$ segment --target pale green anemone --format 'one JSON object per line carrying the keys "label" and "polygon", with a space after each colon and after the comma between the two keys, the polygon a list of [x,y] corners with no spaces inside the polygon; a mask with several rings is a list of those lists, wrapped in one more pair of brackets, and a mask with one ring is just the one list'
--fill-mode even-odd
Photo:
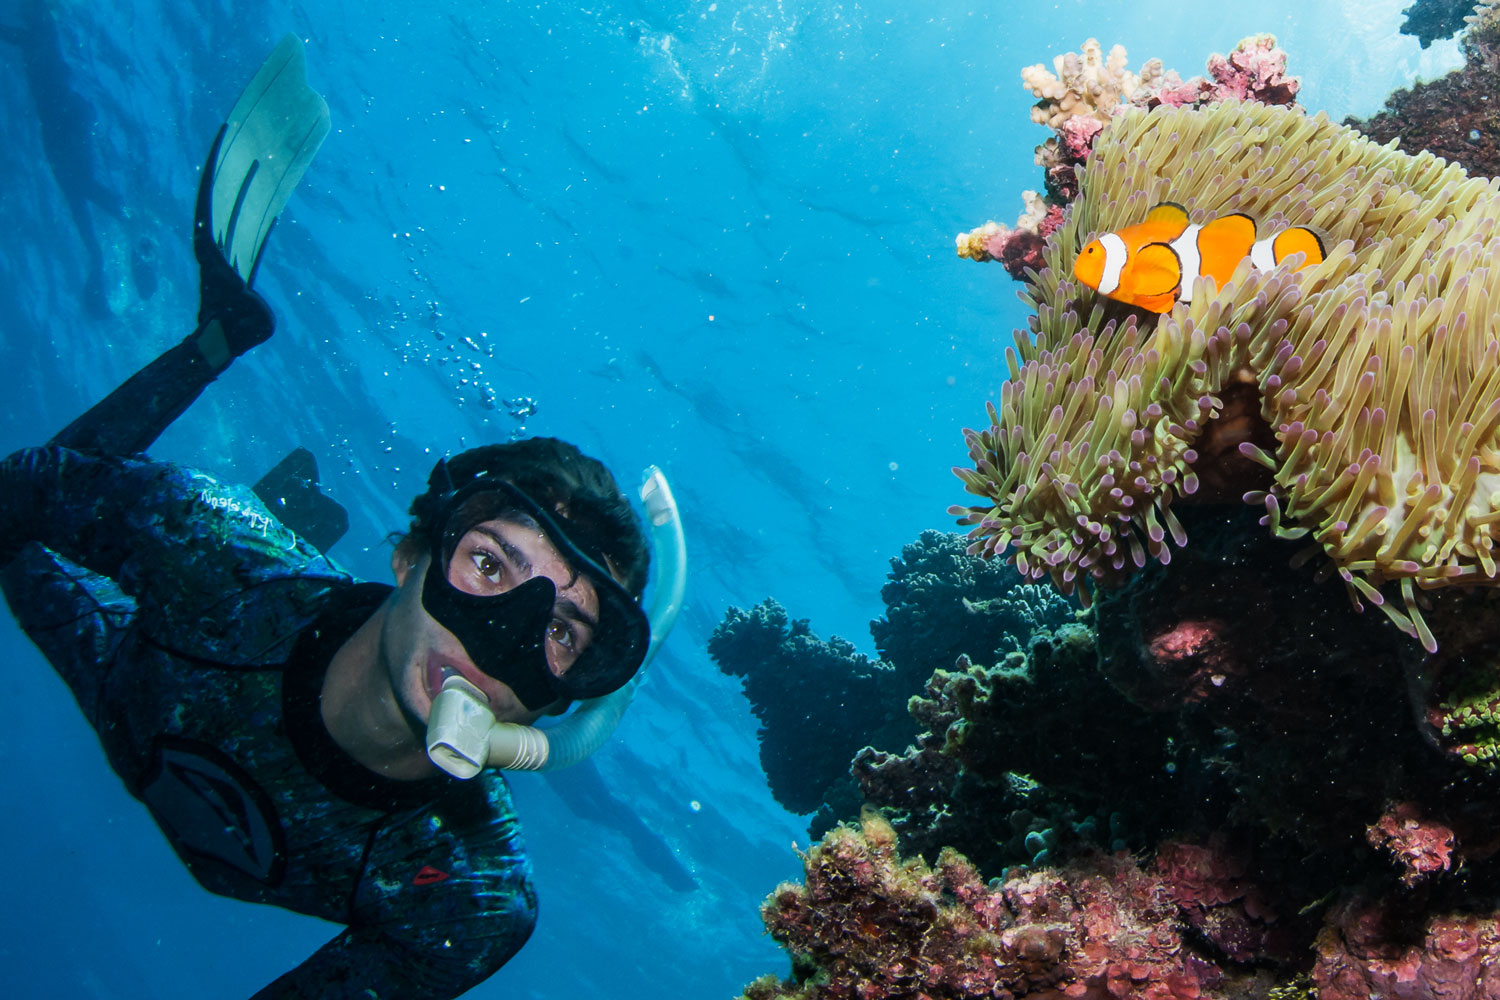
{"label": "pale green anemone", "polygon": [[[1239,382],[1259,388],[1261,413],[1276,436],[1274,453],[1245,443],[1239,451],[1272,469],[1275,484],[1244,498],[1266,509],[1264,522],[1281,537],[1309,537],[1349,588],[1356,604],[1368,599],[1432,650],[1436,645],[1418,610],[1415,589],[1496,583],[1495,533],[1500,505],[1500,182],[1477,178],[1427,153],[1414,156],[1375,144],[1324,117],[1261,104],[1230,102],[1200,110],[1168,109],[1127,113],[1098,136],[1067,222],[1047,243],[1044,269],[1026,289],[1036,314],[1006,354],[1010,377],[984,431],[964,431],[975,467],[954,470],[981,503],[952,509],[971,530],[971,551],[993,556],[1009,548],[1019,569],[1034,579],[1049,576],[1062,590],[1117,583],[1151,556],[1165,563],[1186,538],[1169,505],[1197,488],[1195,447],[1222,411],[1224,391]],[[1327,260],[1297,273],[1300,254],[1272,273],[1254,271],[1246,260],[1222,290],[1200,277],[1191,300],[1158,318],[1109,301],[1071,279],[1074,254],[1093,236],[1141,221],[1150,207],[1166,199],[1183,204],[1198,224],[1230,212],[1246,212],[1267,232],[1284,225],[1310,225],[1326,234]],[[1384,601],[1380,587],[1398,582],[1405,612]]]}

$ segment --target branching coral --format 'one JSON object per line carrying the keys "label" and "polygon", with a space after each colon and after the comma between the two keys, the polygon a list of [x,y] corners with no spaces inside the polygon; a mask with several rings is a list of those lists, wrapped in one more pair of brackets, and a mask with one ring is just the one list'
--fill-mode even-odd
{"label": "branching coral", "polygon": [[[1038,624],[1057,624],[1072,618],[1074,607],[1050,589],[1024,585],[1009,569],[969,555],[961,535],[927,530],[891,562],[891,572],[882,593],[888,616],[871,623],[871,631],[883,659],[871,660],[842,638],[819,639],[805,620],[793,620],[781,605],[770,599],[748,611],[731,607],[709,641],[708,651],[724,673],[740,678],[760,723],[761,761],[777,800],[793,812],[810,813],[829,803],[839,809],[850,805],[853,789],[847,768],[856,751],[867,745],[903,746],[914,732],[905,710],[906,701],[936,669],[952,667],[958,656],[968,650],[987,658],[1021,647]],[[825,829],[844,812],[815,820],[815,829]]]}
{"label": "branching coral", "polygon": [[[1070,219],[1047,246],[1045,268],[1027,292],[1038,313],[1007,356],[1010,377],[987,430],[965,433],[975,468],[954,470],[981,503],[952,509],[971,530],[973,552],[993,555],[1009,548],[1020,571],[1071,592],[1081,582],[1115,585],[1151,556],[1164,561],[1186,538],[1170,504],[1198,487],[1200,457],[1222,451],[1244,453],[1271,470],[1267,488],[1247,495],[1277,535],[1313,540],[1354,597],[1381,606],[1405,631],[1436,647],[1416,608],[1415,589],[1496,583],[1493,531],[1500,513],[1500,343],[1494,331],[1500,299],[1499,189],[1425,153],[1414,157],[1373,143],[1323,118],[1249,102],[1228,102],[1197,110],[1160,108],[1123,117],[1099,137]],[[1254,271],[1246,260],[1223,289],[1205,288],[1154,322],[1095,296],[1070,278],[1072,258],[1088,236],[1139,221],[1151,204],[1170,199],[1189,205],[1196,222],[1239,210],[1273,227],[1293,220],[1327,232],[1329,253],[1323,264],[1299,273]],[[1241,386],[1259,393],[1259,414],[1275,433],[1274,448],[1259,447],[1227,423],[1225,399]],[[1406,611],[1388,605],[1379,587],[1397,581]]]}
{"label": "branching coral", "polygon": [[[1161,723],[1133,706],[1100,678],[1091,633],[1078,624],[1034,635],[1026,654],[1013,653],[996,667],[980,667],[961,657],[954,669],[935,671],[922,694],[911,699],[908,708],[923,732],[903,756],[865,748],[855,759],[852,770],[868,802],[887,808],[907,845],[931,858],[942,845],[955,846],[989,870],[1034,861],[1039,851],[1060,846],[1109,846],[1122,827],[1167,814],[1165,787],[1171,784]],[[1107,829],[1108,802],[1121,802],[1115,830]],[[1107,818],[1104,824],[1087,819],[1095,814]]]}
{"label": "branching coral", "polygon": [[800,813],[816,812],[828,796],[830,786],[847,780],[847,762],[860,747],[884,734],[892,743],[905,736],[890,737],[884,730],[894,723],[897,732],[907,728],[900,712],[901,696],[890,689],[891,667],[857,653],[853,645],[837,637],[825,641],[812,634],[806,620],[791,620],[783,606],[769,599],[748,612],[731,607],[709,640],[708,651],[723,672],[740,678],[761,725],[761,761],[774,795],[789,810]]}
{"label": "branching coral", "polygon": [[985,663],[1025,647],[1034,629],[1058,626],[1073,620],[1076,607],[1051,588],[1022,585],[1008,568],[968,554],[963,535],[927,530],[890,562],[891,571],[880,593],[887,612],[869,626],[880,656],[897,670],[905,695],[918,691],[936,669],[949,669],[964,653]]}
{"label": "branching coral", "polygon": [[1053,58],[1053,72],[1038,64],[1022,69],[1022,83],[1039,99],[1032,111],[1033,122],[1057,129],[1074,117],[1084,116],[1093,118],[1102,126],[1108,124],[1119,106],[1130,99],[1144,85],[1148,87],[1161,78],[1161,60],[1150,60],[1139,75],[1126,69],[1127,55],[1123,46],[1114,45],[1106,58],[1098,41],[1091,38],[1085,42],[1081,53],[1066,53]]}
{"label": "branching coral", "polygon": [[1399,32],[1417,37],[1422,48],[1427,48],[1436,40],[1449,37],[1462,29],[1476,7],[1486,5],[1484,0],[1426,0],[1418,0],[1402,11],[1406,19],[1399,28]]}

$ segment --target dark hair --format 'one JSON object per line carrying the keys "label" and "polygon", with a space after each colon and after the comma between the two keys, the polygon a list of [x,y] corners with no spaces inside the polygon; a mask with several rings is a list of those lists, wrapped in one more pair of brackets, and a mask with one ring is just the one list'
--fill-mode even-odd
{"label": "dark hair", "polygon": [[638,598],[645,587],[649,566],[649,553],[642,522],[607,468],[569,443],[555,438],[535,437],[508,443],[479,446],[438,463],[429,476],[428,489],[410,504],[411,536],[424,540],[441,527],[434,522],[445,515],[445,495],[480,478],[494,477],[516,486],[544,510],[553,513],[572,542],[597,562],[613,570],[626,591]]}

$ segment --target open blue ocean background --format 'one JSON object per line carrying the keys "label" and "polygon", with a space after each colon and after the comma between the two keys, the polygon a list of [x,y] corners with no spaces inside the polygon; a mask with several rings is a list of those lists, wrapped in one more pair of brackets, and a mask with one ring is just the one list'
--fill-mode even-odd
{"label": "open blue ocean background", "polygon": [[[257,283],[280,317],[277,336],[237,364],[162,440],[154,454],[250,483],[298,444],[318,455],[326,490],[351,511],[351,530],[331,554],[366,579],[389,579],[387,537],[439,455],[522,431],[570,438],[632,485],[649,462],[667,470],[684,510],[692,568],[686,613],[615,738],[583,769],[513,779],[542,898],[541,923],[526,950],[473,996],[534,1000],[732,997],[753,977],[789,967],[757,919],[763,896],[801,870],[791,845],[806,844],[806,822],[773,802],[757,761],[756,724],[735,682],[719,674],[703,647],[725,609],[775,596],[822,635],[843,634],[866,651],[888,560],[923,529],[952,527],[944,509],[963,495],[949,468],[965,457],[960,428],[980,422],[1004,372],[999,355],[1025,314],[1004,271],[955,258],[953,234],[1021,211],[1020,191],[1042,186],[1020,69],[1097,38],[1191,75],[1249,33],[1275,32],[1304,81],[1301,103],[1336,117],[1374,112],[1391,88],[1458,65],[1457,46],[1396,35],[1405,0],[1266,0],[1252,5],[954,0],[526,0],[434,0],[428,3],[240,0],[5,0],[0,34],[12,35],[43,2],[47,37],[0,45],[0,446],[6,451],[43,440],[193,326],[197,280],[188,242],[197,172],[217,127],[262,59],[288,30],[306,40],[311,83],[329,100],[335,128],[276,229]],[[337,933],[332,924],[206,894],[180,866],[142,807],[123,792],[63,686],[6,615],[0,625],[0,887],[0,994],[11,997],[246,997]],[[84,304],[96,246],[105,314]]]}

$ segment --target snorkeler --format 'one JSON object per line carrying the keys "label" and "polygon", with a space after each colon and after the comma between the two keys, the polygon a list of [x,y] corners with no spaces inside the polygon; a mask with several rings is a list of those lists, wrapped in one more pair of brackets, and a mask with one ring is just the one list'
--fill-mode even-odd
{"label": "snorkeler", "polygon": [[[650,559],[642,522],[605,467],[563,441],[543,438],[479,447],[438,462],[390,561],[396,586],[354,581],[323,554],[343,530],[305,452],[287,457],[262,495],[140,454],[234,359],[272,335],[272,311],[250,287],[272,223],[328,131],[327,105],[307,86],[301,44],[289,35],[253,80],[213,144],[196,203],[194,246],[202,273],[198,328],[42,447],[22,450],[0,463],[0,582],[16,619],[68,684],[121,780],[146,806],[196,880],[213,892],[325,918],[346,928],[256,997],[452,998],[485,980],[522,947],[535,925],[536,895],[508,786],[494,766],[554,766],[585,755],[607,735],[681,599],[680,532],[664,481],[653,479],[642,496],[666,556],[650,620],[640,605]],[[583,703],[553,729],[531,724]]]}

